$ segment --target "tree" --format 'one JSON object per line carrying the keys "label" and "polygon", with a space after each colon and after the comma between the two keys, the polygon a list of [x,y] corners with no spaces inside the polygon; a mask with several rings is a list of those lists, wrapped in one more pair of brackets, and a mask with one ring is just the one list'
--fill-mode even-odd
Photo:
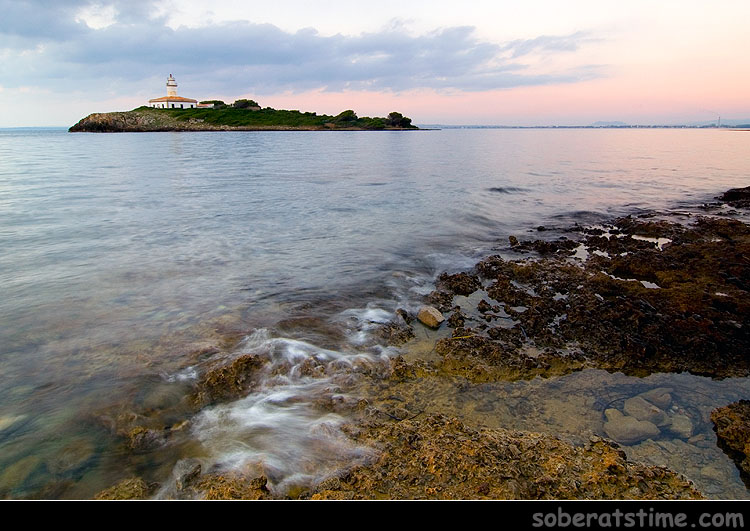
{"label": "tree", "polygon": [[396,127],[407,128],[411,127],[411,119],[407,117],[404,117],[401,113],[397,112],[390,112],[386,120],[386,124],[391,127]]}
{"label": "tree", "polygon": [[245,99],[239,99],[234,102],[233,107],[239,109],[251,109],[253,108],[260,109],[259,104],[253,100]]}
{"label": "tree", "polygon": [[353,122],[357,120],[358,118],[356,114],[353,110],[345,110],[335,117],[334,118],[334,123],[344,123]]}

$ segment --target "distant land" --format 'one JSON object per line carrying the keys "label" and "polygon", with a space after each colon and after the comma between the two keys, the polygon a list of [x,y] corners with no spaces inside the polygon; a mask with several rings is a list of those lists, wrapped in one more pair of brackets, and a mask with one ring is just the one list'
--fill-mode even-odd
{"label": "distant land", "polygon": [[267,107],[262,109],[253,100],[239,100],[229,106],[219,101],[209,102],[214,106],[209,108],[171,109],[162,109],[143,106],[129,111],[90,114],[68,129],[72,132],[148,132],[171,131],[217,131],[240,130],[248,131],[277,130],[304,130],[308,131],[353,130],[415,130],[420,129],[411,123],[411,119],[397,112],[392,112],[386,117],[358,117],[353,110],[347,110],[335,116],[295,110],[278,110]]}
{"label": "distant land", "polygon": [[629,124],[619,121],[598,121],[588,125],[534,125],[530,126],[520,125],[477,125],[467,124],[463,125],[447,124],[419,124],[419,128],[436,129],[598,129],[606,128],[615,129],[683,129],[689,128],[700,129],[750,129],[750,118],[744,119],[720,120],[722,125],[718,126],[717,121],[674,124]]}

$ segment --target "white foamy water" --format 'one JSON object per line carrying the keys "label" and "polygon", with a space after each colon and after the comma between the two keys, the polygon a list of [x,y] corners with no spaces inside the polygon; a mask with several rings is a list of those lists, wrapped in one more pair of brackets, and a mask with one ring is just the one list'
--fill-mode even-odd
{"label": "white foamy water", "polygon": [[[193,434],[202,444],[208,456],[204,458],[206,466],[223,471],[229,470],[267,476],[271,491],[282,495],[289,486],[309,486],[341,470],[375,456],[373,449],[354,445],[339,429],[345,418],[335,413],[326,411],[346,402],[356,403],[357,397],[346,394],[347,384],[361,371],[385,371],[388,366],[388,349],[375,344],[365,351],[336,351],[322,348],[310,343],[288,338],[271,337],[268,330],[258,330],[245,340],[236,355],[251,354],[267,360],[258,377],[258,385],[243,399],[205,409],[193,421]],[[341,316],[364,323],[358,333],[365,334],[370,327],[390,321],[391,314],[383,310],[365,309],[345,311]]]}

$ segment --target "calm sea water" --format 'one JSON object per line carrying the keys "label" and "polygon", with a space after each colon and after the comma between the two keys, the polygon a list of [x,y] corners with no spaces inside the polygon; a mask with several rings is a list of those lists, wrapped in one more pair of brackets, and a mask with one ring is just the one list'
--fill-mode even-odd
{"label": "calm sea water", "polygon": [[[197,360],[189,354],[233,331],[251,333],[241,347],[249,352],[273,352],[275,362],[294,365],[311,356],[329,363],[349,363],[361,357],[373,360],[395,354],[368,336],[373,323],[390,319],[397,307],[415,308],[438,272],[463,268],[507,242],[510,233],[521,236],[538,226],[561,227],[644,210],[689,210],[727,188],[748,185],[750,134],[711,130],[453,130],[410,132],[274,132],[83,134],[31,129],[0,132],[0,496],[86,497],[124,477],[143,474],[158,482],[168,477],[174,460],[167,451],[159,457],[125,456],[100,420],[120,411],[180,402],[181,390],[170,384],[191,379]],[[342,417],[322,415],[298,400],[331,381],[306,379],[291,372],[243,401],[206,410],[193,420],[191,435],[175,454],[197,456],[219,467],[262,466],[276,487],[312,480],[330,469],[331,454],[351,461],[367,455],[368,449],[350,448],[334,435]],[[305,325],[278,325],[300,315],[345,331],[342,339]],[[746,393],[746,381],[723,386],[728,401]],[[729,478],[723,495],[737,495],[737,478]]]}

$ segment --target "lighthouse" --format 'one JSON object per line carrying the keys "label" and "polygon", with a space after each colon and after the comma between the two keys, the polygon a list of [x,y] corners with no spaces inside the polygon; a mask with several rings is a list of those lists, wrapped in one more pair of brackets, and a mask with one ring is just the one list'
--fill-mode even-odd
{"label": "lighthouse", "polygon": [[197,100],[182,97],[177,95],[177,83],[172,74],[169,74],[166,85],[167,89],[167,96],[151,99],[147,102],[149,107],[158,108],[181,109],[192,108],[197,108]]}
{"label": "lighthouse", "polygon": [[177,84],[172,74],[169,74],[169,76],[166,84],[167,88],[167,96],[170,97],[176,97],[177,95]]}

